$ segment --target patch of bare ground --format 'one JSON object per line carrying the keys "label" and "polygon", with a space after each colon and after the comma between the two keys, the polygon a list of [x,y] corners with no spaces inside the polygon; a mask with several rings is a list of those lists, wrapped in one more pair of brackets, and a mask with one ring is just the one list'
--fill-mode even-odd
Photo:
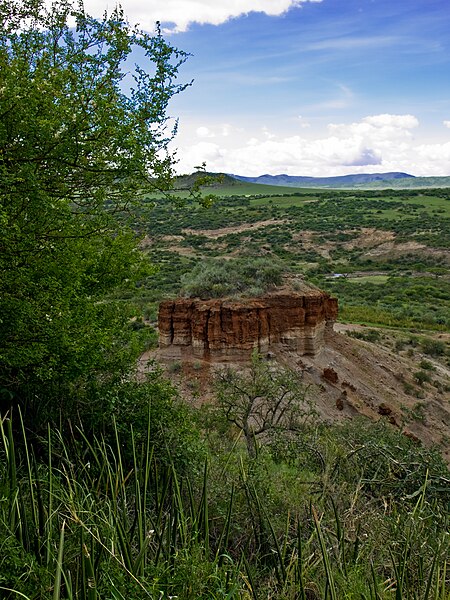
{"label": "patch of bare ground", "polygon": [[316,239],[318,236],[317,232],[312,231],[308,230],[304,230],[302,231],[293,233],[292,236],[292,240],[295,242],[300,242],[304,244],[307,244],[316,243]]}
{"label": "patch of bare ground", "polygon": [[[313,251],[327,260],[331,260],[330,251],[335,248],[336,244],[332,242],[324,241],[317,232],[316,232],[306,230],[301,232],[295,233],[292,236],[292,242],[299,244],[306,251]],[[295,249],[296,247],[291,243],[286,245],[286,249]]]}
{"label": "patch of bare ground", "polygon": [[167,248],[170,252],[172,252],[176,253],[182,256],[193,257],[198,257],[198,253],[192,248],[187,246],[184,246],[172,245]]}
{"label": "patch of bare ground", "polygon": [[166,236],[161,236],[160,240],[163,242],[167,243],[167,242],[171,243],[172,242],[178,243],[184,240],[184,236],[180,235],[164,235]]}
{"label": "patch of bare ground", "polygon": [[450,251],[445,249],[433,248],[429,247],[422,243],[413,240],[406,242],[397,244],[393,241],[386,242],[372,248],[368,252],[364,253],[366,257],[380,257],[384,256],[397,257],[406,254],[416,253],[416,254],[424,256],[428,255],[437,258],[443,258],[448,262],[450,262]]}
{"label": "patch of bare ground", "polygon": [[216,239],[230,234],[239,233],[247,231],[251,231],[273,225],[281,225],[287,223],[287,220],[269,219],[267,220],[259,221],[255,223],[243,223],[239,225],[220,228],[221,229],[207,230],[200,230],[187,228],[182,230],[182,233],[186,235],[201,235],[212,239]]}
{"label": "patch of bare ground", "polygon": [[[395,233],[391,231],[387,231],[373,228],[362,228],[359,235],[353,239],[343,244],[343,247],[349,250],[356,248],[370,248],[378,246],[381,244],[391,242],[395,239]],[[353,231],[346,231],[343,233],[353,233]]]}
{"label": "patch of bare ground", "polygon": [[[435,444],[439,446],[446,460],[450,465],[450,448],[449,444],[450,430],[450,370],[443,360],[423,355],[419,350],[400,351],[395,349],[397,334],[383,329],[383,339],[374,343],[350,337],[342,332],[367,330],[367,327],[350,325],[345,326],[338,324],[319,357],[314,358],[302,357],[302,361],[308,366],[314,380],[325,368],[330,368],[338,375],[336,384],[325,380],[321,402],[335,400],[344,415],[361,414],[376,420],[384,419],[408,435],[429,446]],[[431,364],[433,370],[429,372],[431,381],[420,385],[414,377],[421,369],[421,364],[425,360]],[[442,333],[431,334],[427,332],[427,337],[434,337],[446,343],[450,343],[450,334]]]}
{"label": "patch of bare ground", "polygon": [[140,249],[143,250],[147,249],[153,245],[154,241],[150,236],[147,235],[143,237],[139,244]]}
{"label": "patch of bare ground", "polygon": [[396,237],[395,233],[391,231],[372,228],[363,228],[360,230],[344,230],[343,233],[348,234],[355,234],[354,238],[341,244],[334,241],[325,240],[317,232],[307,231],[296,233],[292,236],[292,241],[300,244],[307,251],[313,250],[327,260],[331,259],[330,252],[338,246],[338,245],[347,250],[360,249],[364,251],[364,257],[368,258],[397,257],[407,254],[414,253],[421,256],[430,256],[439,259],[443,259],[446,263],[450,264],[450,250],[443,248],[433,248],[416,240],[412,240],[405,242],[396,243],[395,239]]}

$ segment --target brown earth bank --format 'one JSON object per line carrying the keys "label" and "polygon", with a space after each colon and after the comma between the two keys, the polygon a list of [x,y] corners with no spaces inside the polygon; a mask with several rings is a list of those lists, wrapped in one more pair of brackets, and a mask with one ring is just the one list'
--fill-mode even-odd
{"label": "brown earth bank", "polygon": [[244,223],[239,225],[222,227],[219,229],[195,229],[187,228],[182,230],[183,235],[201,235],[212,239],[216,239],[230,234],[239,233],[256,230],[262,228],[273,225],[282,225],[288,222],[286,219],[268,219],[266,220],[258,221],[254,223]]}
{"label": "brown earth bank", "polygon": [[[310,385],[309,392],[321,420],[327,422],[341,422],[361,416],[375,421],[382,420],[399,430],[419,444],[439,447],[446,461],[450,464],[450,368],[442,357],[430,357],[411,347],[395,350],[398,331],[378,328],[383,338],[375,343],[353,338],[350,334],[367,331],[368,327],[336,323],[334,331],[327,334],[324,345],[315,356],[300,355],[296,352],[282,347],[263,356],[267,360],[300,372],[306,385]],[[182,359],[173,359],[158,350],[146,353],[142,358],[140,369],[145,372],[148,359],[157,360],[162,364],[168,375],[179,387],[181,395],[188,402],[200,408],[203,404],[214,402],[212,382],[217,371],[224,367],[221,363],[197,358],[192,354],[185,353]],[[420,385],[414,377],[425,360],[431,367],[431,380]],[[228,361],[227,365],[241,372],[248,368],[243,360]],[[435,334],[436,339],[448,344],[450,340],[450,334]]]}

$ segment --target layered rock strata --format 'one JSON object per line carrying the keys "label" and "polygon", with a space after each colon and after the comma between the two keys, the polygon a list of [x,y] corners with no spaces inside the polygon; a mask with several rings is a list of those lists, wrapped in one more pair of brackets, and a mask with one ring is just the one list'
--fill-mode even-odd
{"label": "layered rock strata", "polygon": [[333,329],[333,323],[337,316],[337,300],[319,290],[309,289],[305,292],[279,291],[258,298],[238,301],[228,300],[175,299],[162,302],[159,309],[159,347],[163,357],[176,359],[191,358],[216,361],[226,361],[247,360],[254,349],[264,353],[281,349],[295,352],[301,355],[315,355],[323,348],[325,331]]}

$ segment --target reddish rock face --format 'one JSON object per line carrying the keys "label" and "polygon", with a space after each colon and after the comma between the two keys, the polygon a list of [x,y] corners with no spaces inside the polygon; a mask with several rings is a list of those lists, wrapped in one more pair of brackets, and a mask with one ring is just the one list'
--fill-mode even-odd
{"label": "reddish rock face", "polygon": [[237,301],[223,300],[178,299],[161,302],[159,310],[159,344],[162,354],[168,357],[181,358],[189,356],[210,360],[247,360],[254,349],[264,353],[281,347],[303,354],[316,354],[322,348],[325,329],[332,329],[333,323],[337,316],[337,300],[319,290],[309,289],[305,292],[278,291],[259,298]]}
{"label": "reddish rock face", "polygon": [[332,383],[336,384],[338,381],[338,375],[335,370],[329,367],[324,369],[323,370],[323,378]]}

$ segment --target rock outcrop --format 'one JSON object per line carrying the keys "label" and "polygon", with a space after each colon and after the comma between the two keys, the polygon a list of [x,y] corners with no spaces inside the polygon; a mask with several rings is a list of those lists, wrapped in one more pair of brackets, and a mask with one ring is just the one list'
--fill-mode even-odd
{"label": "rock outcrop", "polygon": [[192,358],[215,361],[226,361],[247,360],[255,348],[262,353],[283,349],[296,352],[301,355],[315,355],[323,348],[325,331],[333,329],[333,323],[337,316],[337,300],[324,292],[308,286],[304,291],[299,292],[283,289],[258,298],[235,301],[219,299],[208,300],[194,299],[180,299],[163,301],[160,305],[159,314],[159,346],[162,357],[177,359]]}

